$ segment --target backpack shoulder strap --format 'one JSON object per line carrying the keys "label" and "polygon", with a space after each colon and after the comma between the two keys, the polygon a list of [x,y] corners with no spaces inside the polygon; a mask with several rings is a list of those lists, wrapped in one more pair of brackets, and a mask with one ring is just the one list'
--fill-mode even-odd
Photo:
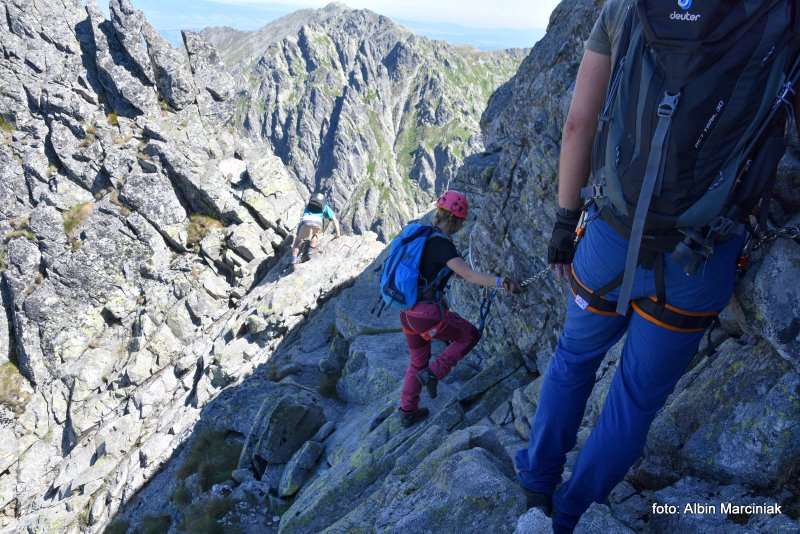
{"label": "backpack shoulder strap", "polygon": [[431,229],[432,229],[431,234],[429,237],[440,237],[452,242],[452,238],[447,234],[437,227],[432,226]]}
{"label": "backpack shoulder strap", "polygon": [[629,49],[631,36],[634,22],[636,18],[636,8],[631,4],[626,8],[626,12],[624,18],[624,23],[622,27],[622,32],[618,41],[616,50],[615,51],[617,62],[626,55]]}
{"label": "backpack shoulder strap", "polygon": [[425,237],[427,239],[433,231],[433,227],[429,226],[421,226],[409,235],[402,239],[401,245],[404,246],[413,241],[421,237]]}

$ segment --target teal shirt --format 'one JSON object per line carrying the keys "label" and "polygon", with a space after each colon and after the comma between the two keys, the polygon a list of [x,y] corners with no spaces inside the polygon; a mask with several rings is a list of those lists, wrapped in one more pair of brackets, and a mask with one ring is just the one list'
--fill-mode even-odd
{"label": "teal shirt", "polygon": [[324,219],[333,220],[335,215],[333,211],[327,203],[324,207],[322,212],[318,213],[314,213],[310,211],[306,208],[303,214],[302,221],[305,222],[310,222],[322,225]]}

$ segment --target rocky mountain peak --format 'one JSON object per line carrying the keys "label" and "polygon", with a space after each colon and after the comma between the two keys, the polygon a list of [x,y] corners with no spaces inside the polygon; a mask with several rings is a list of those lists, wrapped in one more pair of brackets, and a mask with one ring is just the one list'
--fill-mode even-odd
{"label": "rocky mountain peak", "polygon": [[371,230],[386,238],[399,230],[402,223],[428,208],[432,199],[450,183],[465,154],[482,148],[477,120],[494,89],[512,74],[523,55],[522,51],[483,53],[417,37],[387,18],[368,11],[337,7],[297,12],[272,23],[258,31],[242,35],[213,30],[203,34],[219,48],[243,90],[238,97],[236,121],[247,135],[268,143],[294,176],[310,189],[326,191],[348,228],[358,232]]}
{"label": "rocky mountain peak", "polygon": [[329,3],[321,9],[324,11],[337,11],[341,12],[350,10],[346,3],[342,2],[338,2],[334,1]]}

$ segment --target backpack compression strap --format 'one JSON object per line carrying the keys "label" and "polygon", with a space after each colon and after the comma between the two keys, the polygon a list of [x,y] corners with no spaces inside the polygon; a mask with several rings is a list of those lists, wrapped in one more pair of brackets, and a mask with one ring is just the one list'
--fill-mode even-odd
{"label": "backpack compression strap", "polygon": [[666,91],[657,109],[659,119],[653,137],[641,190],[633,220],[629,241],[625,265],[624,275],[616,310],[618,314],[623,315],[627,314],[633,287],[635,272],[639,262],[639,254],[647,217],[654,193],[660,186],[663,176],[665,164],[666,146],[672,123],[672,119],[680,99],[680,93],[671,94]]}

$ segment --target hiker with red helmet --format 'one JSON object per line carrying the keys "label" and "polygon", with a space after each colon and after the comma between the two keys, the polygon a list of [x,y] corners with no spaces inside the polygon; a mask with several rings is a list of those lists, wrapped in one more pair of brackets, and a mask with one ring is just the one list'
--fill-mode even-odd
{"label": "hiker with red helmet", "polygon": [[[415,271],[413,306],[405,307],[399,316],[408,345],[411,359],[404,378],[400,407],[402,425],[408,427],[428,416],[428,409],[418,407],[420,394],[424,384],[431,398],[437,397],[437,384],[479,342],[480,334],[476,327],[449,309],[444,296],[445,287],[453,273],[470,283],[490,288],[501,288],[516,294],[522,292],[519,284],[511,279],[473,271],[461,257],[450,237],[462,228],[468,215],[468,200],[463,194],[452,190],[444,193],[438,200],[432,227],[413,223],[409,225],[393,243],[387,263],[392,263],[392,253],[396,250],[407,259],[412,255],[398,248],[405,246],[412,250],[415,240],[418,247],[418,278]],[[437,339],[449,344],[431,363],[431,339]]]}

